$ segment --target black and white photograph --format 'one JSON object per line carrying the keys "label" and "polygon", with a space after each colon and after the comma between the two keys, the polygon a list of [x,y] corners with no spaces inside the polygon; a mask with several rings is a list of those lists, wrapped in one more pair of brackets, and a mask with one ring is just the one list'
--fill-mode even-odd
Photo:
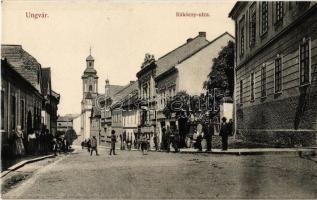
{"label": "black and white photograph", "polygon": [[1,0],[1,121],[1,199],[317,199],[317,1],[261,1],[203,0]]}

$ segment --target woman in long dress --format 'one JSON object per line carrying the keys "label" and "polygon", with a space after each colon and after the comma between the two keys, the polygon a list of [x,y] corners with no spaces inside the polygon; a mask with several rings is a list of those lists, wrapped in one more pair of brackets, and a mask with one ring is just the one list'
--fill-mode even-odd
{"label": "woman in long dress", "polygon": [[20,156],[21,156],[25,154],[25,149],[24,147],[22,137],[23,139],[23,133],[21,129],[21,126],[17,126],[17,130],[14,132],[15,136],[15,155]]}

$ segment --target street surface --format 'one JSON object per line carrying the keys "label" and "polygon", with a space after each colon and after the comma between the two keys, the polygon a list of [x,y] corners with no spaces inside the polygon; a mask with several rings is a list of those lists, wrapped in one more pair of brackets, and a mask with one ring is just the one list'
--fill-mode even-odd
{"label": "street surface", "polygon": [[167,198],[171,199],[200,198],[305,198],[317,198],[317,166],[316,157],[301,158],[294,155],[259,155],[245,156],[202,154],[185,154],[150,152],[146,155],[142,155],[140,151],[117,151],[118,155],[110,157],[104,148],[100,150],[100,156],[90,156],[86,150],[77,149],[74,153],[57,157],[53,159],[30,164],[23,167],[14,173],[25,173],[29,174],[28,178],[5,193],[2,198],[24,198],[31,199],[38,198],[42,199],[49,198],[123,198],[144,199]]}

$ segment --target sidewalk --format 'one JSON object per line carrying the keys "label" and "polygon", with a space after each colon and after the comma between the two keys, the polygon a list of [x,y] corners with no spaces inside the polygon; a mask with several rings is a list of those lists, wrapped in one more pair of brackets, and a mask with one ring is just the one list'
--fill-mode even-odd
{"label": "sidewalk", "polygon": [[280,154],[284,153],[291,154],[297,154],[295,155],[302,154],[317,155],[317,149],[313,148],[247,148],[229,149],[225,151],[224,151],[220,149],[212,149],[212,151],[211,152],[207,152],[203,150],[202,152],[198,152],[198,150],[196,149],[191,148],[188,148],[184,149],[180,149],[180,153],[201,153],[215,154],[242,155],[254,155],[273,154]]}
{"label": "sidewalk", "polygon": [[[202,154],[212,154],[233,155],[253,155],[274,154],[284,154],[282,153],[289,154],[294,154],[298,155],[300,154],[317,155],[317,148],[315,147],[312,147],[308,148],[239,148],[229,149],[225,151],[224,151],[220,149],[214,149],[213,148],[211,152],[207,152],[204,148],[202,152],[200,152],[196,149],[192,148],[181,148],[179,153],[197,154],[195,153]],[[98,148],[103,149],[110,149],[110,147],[103,146],[99,146]],[[155,151],[154,147],[149,151],[155,152]],[[131,149],[131,151],[140,151],[137,149]],[[157,152],[166,152],[166,150],[160,150]],[[170,153],[174,153],[174,149],[171,149]],[[121,151],[120,148],[116,148],[117,151]],[[122,151],[130,151],[126,149]]]}
{"label": "sidewalk", "polygon": [[50,154],[46,155],[30,156],[27,156],[23,157],[8,161],[7,162],[4,167],[3,165],[2,167],[1,178],[2,178],[8,174],[12,171],[14,171],[22,167],[27,164],[39,161],[45,159],[54,157],[54,154]]}

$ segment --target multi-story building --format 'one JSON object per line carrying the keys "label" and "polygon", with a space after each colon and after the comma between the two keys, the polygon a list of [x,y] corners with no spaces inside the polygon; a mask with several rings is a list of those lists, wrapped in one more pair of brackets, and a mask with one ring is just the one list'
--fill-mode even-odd
{"label": "multi-story building", "polygon": [[127,88],[121,102],[122,114],[122,124],[123,132],[125,132],[126,138],[126,140],[131,141],[129,142],[133,143],[136,137],[136,134],[138,130],[138,127],[140,123],[140,110],[137,105],[136,103],[138,98],[138,82],[136,81],[131,81],[130,85]]}
{"label": "multi-story building", "polygon": [[[10,145],[9,141],[13,138],[13,133],[19,125],[24,134],[23,136],[25,144],[27,143],[27,135],[35,130],[40,130],[46,122],[50,122],[50,132],[55,134],[56,130],[57,105],[58,105],[60,96],[50,88],[51,91],[49,97],[50,100],[47,103],[48,97],[43,84],[43,77],[46,74],[42,72],[41,64],[36,61],[36,59],[23,49],[21,45],[1,45],[1,144],[3,156],[6,156],[13,152],[14,145]],[[46,111],[46,107],[50,107],[50,119],[47,121],[41,121],[41,112]],[[43,108],[43,105],[48,106]]]}
{"label": "multi-story building", "polygon": [[42,92],[44,99],[43,98],[42,113],[42,125],[51,132],[54,136],[56,135],[57,127],[57,106],[59,102],[60,98],[60,95],[52,90],[51,81],[51,72],[50,68],[42,68],[42,82],[41,80],[42,86]]}
{"label": "multi-story building", "polygon": [[90,136],[95,136],[97,139],[100,145],[106,145],[107,139],[111,134],[112,126],[112,112],[111,108],[116,100],[117,96],[116,96],[118,92],[124,88],[125,86],[116,85],[110,84],[108,78],[105,82],[105,92],[104,94],[100,94],[93,99],[90,120]]}
{"label": "multi-story building", "polygon": [[281,146],[308,145],[316,144],[317,126],[317,15],[317,2],[286,2],[282,1],[272,2],[237,2],[231,11],[229,15],[235,22],[236,41],[235,58],[236,63],[235,70],[235,107],[237,131],[247,140]]}
{"label": "multi-story building", "polygon": [[[166,126],[170,126],[172,129],[179,128],[181,134],[186,134],[186,126],[179,127],[178,119],[172,114],[171,118],[167,119],[162,112],[167,103],[167,101],[177,94],[178,92],[183,91],[190,95],[200,95],[203,91],[203,84],[207,79],[207,75],[210,73],[214,57],[217,57],[222,48],[228,44],[228,42],[234,40],[233,36],[226,32],[213,40],[209,42],[206,38],[206,32],[200,32],[198,36],[192,39],[188,39],[186,43],[157,60],[157,73],[155,79],[157,91],[157,103],[158,113],[157,117],[159,130]],[[181,135],[182,139],[186,135]]]}
{"label": "multi-story building", "polygon": [[111,129],[115,131],[117,136],[120,136],[128,138],[129,135],[132,139],[136,138],[133,136],[137,129],[139,118],[138,120],[139,114],[138,109],[134,106],[132,106],[130,101],[133,96],[137,95],[138,85],[139,84],[135,81],[130,81],[130,83],[122,89],[115,94],[113,103],[111,107],[111,111],[112,117],[111,115],[112,122]]}
{"label": "multi-story building", "polygon": [[[27,138],[27,134],[31,132],[35,128],[40,128],[41,110],[41,103],[43,98],[39,90],[35,87],[15,69],[18,66],[14,67],[5,59],[1,61],[1,148],[2,156],[7,157],[11,156],[14,151],[14,146],[10,145],[10,142],[13,138],[13,132],[17,130],[17,126],[21,126],[21,128],[24,134],[23,138]],[[30,62],[28,66],[31,66]]]}
{"label": "multi-story building", "polygon": [[66,133],[64,132],[66,132],[68,128],[73,128],[73,118],[70,116],[59,116],[57,120],[57,131],[59,135],[62,135]]}
{"label": "multi-story building", "polygon": [[156,100],[155,81],[154,81],[156,74],[156,64],[155,60],[154,55],[146,54],[143,62],[141,66],[141,70],[137,72],[138,92],[140,102],[138,105],[140,109],[140,127],[142,133],[150,135],[149,137],[153,137],[156,130]]}

